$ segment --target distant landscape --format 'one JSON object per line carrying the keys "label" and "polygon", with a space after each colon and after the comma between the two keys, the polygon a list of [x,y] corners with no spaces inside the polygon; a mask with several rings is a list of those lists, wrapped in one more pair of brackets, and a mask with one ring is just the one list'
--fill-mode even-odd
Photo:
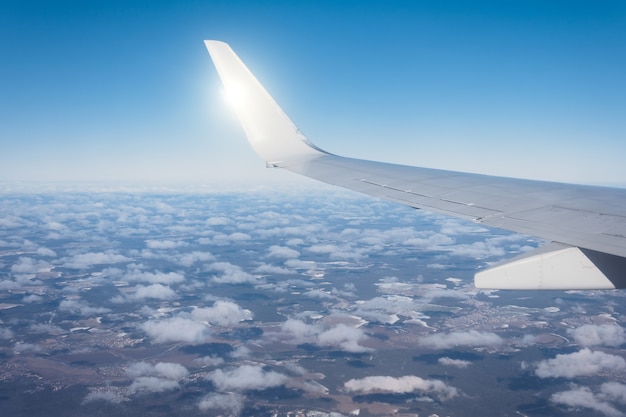
{"label": "distant landscape", "polygon": [[540,240],[348,193],[315,191],[311,193],[133,193],[123,192],[5,193],[0,195],[0,415],[5,416],[393,416],[588,416],[626,417],[626,291],[478,291],[472,286],[475,271],[543,244]]}

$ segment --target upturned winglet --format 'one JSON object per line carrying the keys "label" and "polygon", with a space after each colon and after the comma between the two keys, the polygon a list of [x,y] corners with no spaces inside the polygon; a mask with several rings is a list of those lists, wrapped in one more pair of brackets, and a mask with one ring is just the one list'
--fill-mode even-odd
{"label": "upturned winglet", "polygon": [[307,139],[273,99],[251,72],[230,47],[229,45],[221,41],[205,40],[205,43],[224,86],[226,96],[238,117],[249,142],[258,155],[265,160],[268,167],[287,166],[289,162],[329,154],[318,148]]}

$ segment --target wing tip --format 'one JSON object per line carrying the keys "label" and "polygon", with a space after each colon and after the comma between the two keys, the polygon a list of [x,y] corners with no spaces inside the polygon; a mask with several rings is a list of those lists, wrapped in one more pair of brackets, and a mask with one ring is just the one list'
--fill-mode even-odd
{"label": "wing tip", "polygon": [[272,166],[277,166],[276,161],[281,162],[281,166],[298,160],[327,154],[307,139],[281,108],[227,43],[216,40],[204,40],[205,44],[222,81],[226,95],[239,119],[250,144],[259,156]]}

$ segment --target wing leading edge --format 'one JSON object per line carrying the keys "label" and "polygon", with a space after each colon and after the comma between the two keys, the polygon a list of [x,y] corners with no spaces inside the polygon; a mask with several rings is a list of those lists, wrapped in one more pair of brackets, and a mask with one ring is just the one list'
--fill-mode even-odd
{"label": "wing leading edge", "polygon": [[218,41],[204,41],[251,146],[265,160],[268,167],[282,168],[314,179],[413,207],[472,220],[477,223],[540,237],[552,242],[536,250],[477,273],[474,282],[478,288],[509,289],[601,289],[626,288],[626,189],[619,189],[506,178],[384,163],[336,156],[320,149],[305,137],[228,45]]}

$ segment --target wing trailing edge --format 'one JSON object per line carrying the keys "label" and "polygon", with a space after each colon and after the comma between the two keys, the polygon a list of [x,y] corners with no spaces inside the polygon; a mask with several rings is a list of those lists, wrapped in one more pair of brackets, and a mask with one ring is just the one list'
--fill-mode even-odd
{"label": "wing trailing edge", "polygon": [[225,91],[252,147],[269,167],[279,167],[321,181],[413,207],[472,220],[478,223],[539,237],[553,243],[477,273],[474,282],[478,288],[503,289],[599,289],[626,288],[626,190],[610,188],[515,179],[400,165],[342,157],[331,154],[317,147],[305,137],[231,48],[224,42],[207,39],[205,43],[224,86]]}

